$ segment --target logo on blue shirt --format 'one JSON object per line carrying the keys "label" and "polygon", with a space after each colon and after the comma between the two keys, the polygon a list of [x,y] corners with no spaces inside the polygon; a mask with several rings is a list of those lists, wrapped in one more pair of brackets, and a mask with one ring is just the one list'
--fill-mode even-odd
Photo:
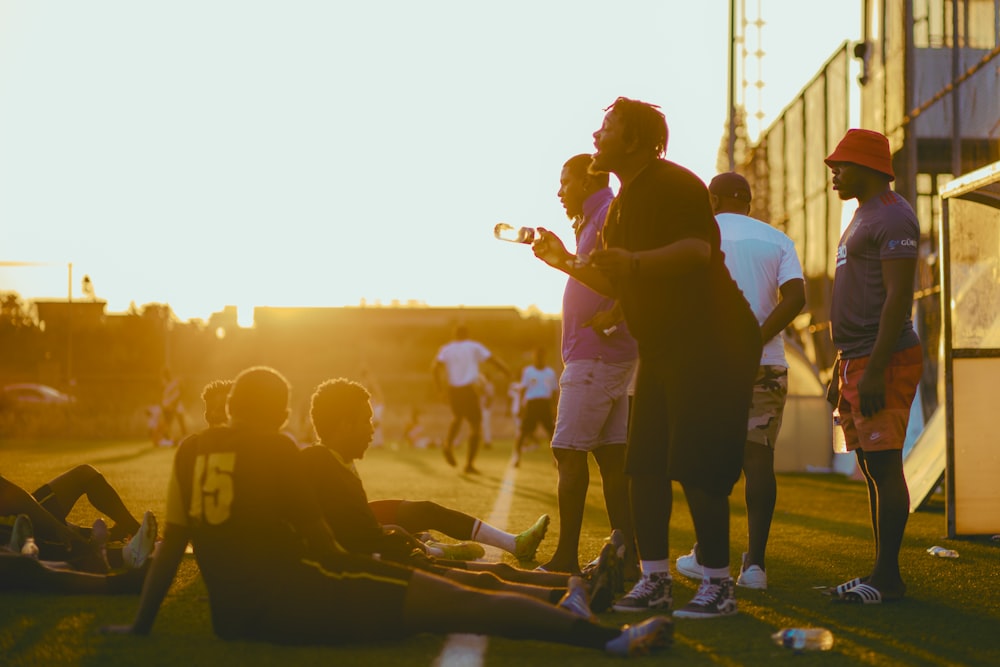
{"label": "logo on blue shirt", "polygon": [[892,252],[893,251],[900,247],[905,247],[916,248],[917,244],[916,240],[907,238],[899,240],[892,240],[888,241],[887,246],[888,251]]}

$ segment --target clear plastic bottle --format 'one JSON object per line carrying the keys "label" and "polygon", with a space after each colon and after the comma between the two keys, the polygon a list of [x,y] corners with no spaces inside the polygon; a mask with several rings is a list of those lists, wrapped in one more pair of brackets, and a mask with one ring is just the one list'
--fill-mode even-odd
{"label": "clear plastic bottle", "polygon": [[830,650],[834,642],[834,635],[826,628],[783,628],[772,635],[772,639],[776,645],[792,649],[796,652],[811,650]]}
{"label": "clear plastic bottle", "polygon": [[39,558],[39,549],[33,537],[26,538],[21,550],[21,554],[37,559]]}
{"label": "clear plastic bottle", "polygon": [[928,554],[943,558],[959,558],[959,554],[957,551],[939,546],[932,546],[926,550]]}
{"label": "clear plastic bottle", "polygon": [[516,228],[506,223],[500,222],[494,228],[494,235],[497,239],[516,243],[529,244],[533,243],[537,235],[535,229],[530,227],[524,227]]}

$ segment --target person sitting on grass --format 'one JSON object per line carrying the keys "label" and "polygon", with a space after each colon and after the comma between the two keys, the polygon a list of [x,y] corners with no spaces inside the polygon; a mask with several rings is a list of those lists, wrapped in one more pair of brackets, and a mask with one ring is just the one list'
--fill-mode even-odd
{"label": "person sitting on grass", "polygon": [[[502,563],[459,562],[466,559],[440,560],[414,556],[408,543],[400,543],[395,528],[388,537],[385,533],[387,526],[379,522],[373,512],[354,462],[363,457],[370,444],[373,430],[372,416],[373,412],[368,391],[361,384],[342,378],[323,382],[312,395],[311,412],[312,426],[321,443],[302,450],[311,484],[316,491],[325,519],[337,537],[338,543],[351,553],[368,554],[379,553],[381,558],[424,569],[467,585],[492,590],[515,590],[556,602],[565,594],[570,578],[569,574],[517,569]],[[614,571],[618,566],[616,550],[607,544],[600,559],[600,566],[589,580],[597,612],[610,606]],[[512,582],[529,585],[528,589],[512,586]],[[422,503],[407,503],[418,506]]]}
{"label": "person sitting on grass", "polygon": [[[74,569],[102,574],[109,570],[108,558],[113,565],[134,569],[141,568],[153,549],[157,533],[156,519],[152,512],[146,512],[141,523],[130,513],[118,493],[97,469],[89,465],[78,465],[46,483],[32,493],[0,475],[0,539],[15,543],[20,537],[14,529],[19,515],[24,515],[30,520],[31,534],[39,549],[39,558],[48,561],[65,561]],[[109,529],[103,518],[98,518],[90,529],[68,523],[67,517],[79,499],[84,495],[93,507],[113,522]]]}
{"label": "person sitting on grass", "polygon": [[341,644],[351,642],[378,642],[424,632],[479,634],[548,641],[602,650],[615,655],[636,655],[666,645],[672,638],[672,623],[667,616],[655,616],[633,626],[606,627],[565,607],[547,604],[526,595],[475,590],[427,572],[342,552],[326,524],[310,484],[303,484],[305,459],[293,441],[279,432],[288,417],[289,384],[272,368],[252,367],[236,377],[227,402],[232,425],[205,431],[183,441],[176,454],[168,491],[166,524],[163,541],[146,580],[133,623],[103,628],[105,632],[148,635],[190,540],[207,589],[214,632],[223,639],[266,641],[282,644]]}
{"label": "person sitting on grass", "polygon": [[[543,515],[528,529],[516,535],[499,529],[478,518],[429,501],[412,501],[397,499],[387,499],[368,502],[370,512],[379,525],[399,527],[411,535],[433,530],[461,541],[457,544],[448,544],[435,541],[421,541],[413,546],[434,557],[456,560],[473,560],[484,556],[483,544],[505,550],[523,562],[533,559],[539,545],[544,538],[549,524],[549,515]],[[217,380],[206,385],[202,393],[205,410],[205,419],[211,428],[227,424],[226,399],[233,382],[228,380]],[[396,541],[397,547],[403,547],[406,543]],[[368,553],[380,550],[367,548]]]}

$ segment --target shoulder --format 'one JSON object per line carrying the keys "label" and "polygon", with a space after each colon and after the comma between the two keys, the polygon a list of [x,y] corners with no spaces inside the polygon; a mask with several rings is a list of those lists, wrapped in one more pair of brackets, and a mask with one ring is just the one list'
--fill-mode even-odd
{"label": "shoulder", "polygon": [[864,221],[875,232],[908,233],[914,235],[919,235],[919,225],[915,213],[909,203],[901,196],[891,190],[883,193],[863,207]]}

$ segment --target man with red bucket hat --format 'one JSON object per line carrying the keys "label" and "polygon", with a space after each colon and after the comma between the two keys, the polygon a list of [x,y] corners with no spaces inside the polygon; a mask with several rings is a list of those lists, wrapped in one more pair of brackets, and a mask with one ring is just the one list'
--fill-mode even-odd
{"label": "man with red bucket hat", "polygon": [[832,171],[833,188],[842,200],[858,199],[858,208],[838,244],[831,314],[832,336],[838,354],[829,397],[839,414],[848,449],[854,451],[867,484],[875,545],[875,563],[871,572],[828,590],[837,601],[871,604],[902,598],[906,588],[899,569],[898,557],[909,512],[909,494],[903,470],[902,451],[910,409],[922,371],[922,351],[911,321],[914,275],[918,254],[919,226],[912,207],[889,187],[894,176],[888,139],[879,132],[852,128],[825,161]]}

